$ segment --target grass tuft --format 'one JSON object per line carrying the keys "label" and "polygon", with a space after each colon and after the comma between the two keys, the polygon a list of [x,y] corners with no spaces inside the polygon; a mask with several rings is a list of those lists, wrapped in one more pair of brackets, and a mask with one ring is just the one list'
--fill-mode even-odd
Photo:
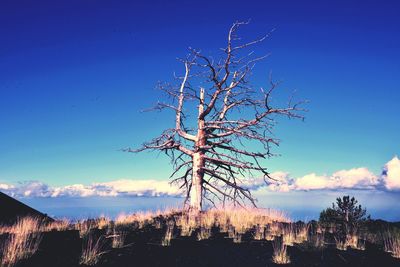
{"label": "grass tuft", "polygon": [[384,247],[385,251],[391,253],[391,255],[395,258],[400,258],[400,238],[398,235],[396,236],[388,232],[384,238]]}
{"label": "grass tuft", "polygon": [[162,238],[161,245],[164,246],[170,246],[172,237],[173,237],[173,233],[175,225],[176,224],[172,221],[169,221],[167,224],[167,229],[163,239]]}
{"label": "grass tuft", "polygon": [[101,236],[97,239],[93,234],[89,234],[84,238],[83,242],[82,253],[80,259],[80,264],[83,264],[91,266],[97,264],[100,259],[101,256],[106,253],[103,249],[103,237]]}
{"label": "grass tuft", "polygon": [[284,242],[279,239],[279,238],[275,238],[272,244],[273,246],[273,254],[272,261],[277,264],[289,264],[290,262],[290,258],[287,252],[287,247],[284,243]]}
{"label": "grass tuft", "polygon": [[41,227],[41,219],[34,217],[25,217],[17,220],[17,222],[6,230],[4,228],[2,232],[8,231],[8,236],[1,248],[1,255],[0,266],[9,267],[13,266],[19,261],[30,257],[35,254],[39,247],[42,238]]}

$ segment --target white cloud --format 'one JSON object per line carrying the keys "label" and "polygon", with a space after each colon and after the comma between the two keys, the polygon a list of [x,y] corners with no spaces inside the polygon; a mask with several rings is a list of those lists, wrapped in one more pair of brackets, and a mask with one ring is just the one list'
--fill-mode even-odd
{"label": "white cloud", "polygon": [[293,181],[290,177],[288,172],[275,172],[270,174],[272,180],[270,180],[267,186],[267,189],[271,191],[282,192],[287,192],[293,189],[292,188]]}
{"label": "white cloud", "polygon": [[371,189],[379,184],[379,178],[371,172],[366,168],[355,168],[348,170],[344,170],[336,172],[332,175],[332,179],[335,184],[339,184],[342,188],[365,189]]}
{"label": "white cloud", "polygon": [[[311,173],[301,177],[293,178],[286,172],[275,172],[271,174],[272,180],[267,180],[267,185],[263,178],[245,179],[240,184],[258,194],[264,194],[269,191],[280,192],[316,190],[331,190],[348,189],[371,190],[400,190],[400,161],[398,157],[395,157],[385,164],[383,174],[379,176],[374,174],[366,168],[355,168],[348,170],[341,170],[336,172],[331,175],[319,175],[315,173]],[[93,183],[89,185],[76,184],[59,187],[52,187],[37,181],[32,181],[21,183],[16,185],[0,183],[0,190],[12,196],[29,197],[78,197],[101,196],[150,196],[154,197],[161,196],[182,196],[184,192],[175,185],[170,185],[169,181],[120,179],[108,182],[98,183]]]}
{"label": "white cloud", "polygon": [[78,196],[83,197],[101,195],[106,196],[101,192],[96,192],[93,187],[94,186],[87,186],[80,184],[75,184],[71,185],[62,187],[56,187],[51,189],[50,195],[51,197],[70,196]]}
{"label": "white cloud", "polygon": [[400,159],[396,156],[391,160],[385,164],[384,169],[382,176],[384,184],[387,190],[400,190]]}
{"label": "white cloud", "polygon": [[13,188],[13,186],[8,184],[0,183],[0,190],[8,190],[12,188]]}
{"label": "white cloud", "polygon": [[169,181],[147,180],[136,180],[122,179],[109,182],[99,183],[94,183],[90,185],[76,184],[59,187],[51,187],[43,183],[36,181],[32,181],[21,183],[15,186],[4,184],[0,184],[0,189],[8,194],[12,196],[29,197],[79,197],[102,196],[121,196],[125,195],[134,196],[178,196],[182,194],[182,192],[177,186],[169,184]]}
{"label": "white cloud", "polygon": [[309,174],[299,178],[295,180],[294,188],[298,190],[307,190],[330,189],[374,189],[379,183],[379,178],[367,169],[365,168],[354,168],[349,170],[341,170],[334,173],[330,176],[324,175],[318,175],[314,173]]}
{"label": "white cloud", "polygon": [[[264,192],[266,189],[272,191],[286,192],[290,190],[291,188],[292,187],[288,186],[292,181],[289,176],[289,173],[280,171],[272,173],[269,174],[272,179],[257,178],[243,179],[241,180],[240,185],[252,191],[256,191],[257,193],[262,192]],[[223,185],[223,183],[220,184]]]}
{"label": "white cloud", "polygon": [[118,180],[110,182],[94,184],[95,189],[110,189],[109,193],[114,194],[124,193],[128,194],[141,195],[149,195],[153,196],[170,195],[176,196],[181,194],[183,192],[178,187],[169,183],[169,181],[147,180],[131,180],[126,179],[122,180]]}
{"label": "white cloud", "polygon": [[271,175],[273,177],[278,181],[270,181],[266,188],[257,190],[258,193],[267,191],[286,192],[295,190],[297,191],[306,190],[334,190],[347,189],[370,190],[380,190],[384,189],[389,190],[400,190],[400,161],[397,156],[395,157],[385,165],[383,174],[380,176],[374,174],[366,168],[363,167],[337,171],[331,175],[319,175],[315,173],[311,173],[297,178],[290,178],[290,174],[283,172],[277,172]]}
{"label": "white cloud", "polygon": [[7,189],[3,190],[14,196],[35,197],[48,197],[50,193],[50,189],[49,186],[41,182],[37,181],[29,181],[27,182],[23,182],[16,185],[9,185]]}
{"label": "white cloud", "polygon": [[314,190],[321,189],[330,188],[330,178],[326,176],[319,176],[314,173],[312,173],[297,179],[296,180],[294,184],[294,188],[298,190]]}

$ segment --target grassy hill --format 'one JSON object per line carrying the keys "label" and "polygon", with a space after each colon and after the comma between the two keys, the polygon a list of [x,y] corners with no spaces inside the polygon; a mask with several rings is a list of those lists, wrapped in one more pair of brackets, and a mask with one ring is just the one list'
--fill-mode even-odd
{"label": "grassy hill", "polygon": [[0,228],[1,266],[168,266],[276,266],[284,264],[294,266],[400,266],[400,238],[398,224],[379,221],[369,221],[367,228],[355,235],[349,236],[344,240],[338,239],[333,226],[328,228],[316,222],[292,222],[284,213],[273,210],[253,210],[210,210],[197,216],[191,216],[184,212],[176,210],[153,213],[140,213],[129,215],[122,215],[112,220],[105,217],[74,222],[64,221],[44,222],[38,218],[30,217],[19,220],[15,225]]}

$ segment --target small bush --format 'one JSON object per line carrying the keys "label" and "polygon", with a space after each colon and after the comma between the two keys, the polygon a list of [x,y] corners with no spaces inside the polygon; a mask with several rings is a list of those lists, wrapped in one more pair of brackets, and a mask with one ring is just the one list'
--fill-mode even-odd
{"label": "small bush", "polygon": [[354,197],[350,198],[350,196],[344,196],[344,197],[336,199],[336,204],[332,202],[332,208],[328,208],[324,210],[320,213],[319,221],[324,227],[332,229],[337,234],[339,239],[344,240],[346,239],[348,235],[355,235],[359,234],[359,231],[363,229],[367,220],[370,220],[370,216],[366,216],[366,209],[362,208],[362,206],[358,205],[358,201]]}

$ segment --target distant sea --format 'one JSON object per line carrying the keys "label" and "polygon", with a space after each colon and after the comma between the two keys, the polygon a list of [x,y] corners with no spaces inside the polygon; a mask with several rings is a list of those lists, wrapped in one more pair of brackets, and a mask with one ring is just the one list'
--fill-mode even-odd
{"label": "distant sea", "polygon": [[[310,193],[306,192],[272,193],[258,197],[258,207],[279,209],[285,212],[294,220],[307,220],[318,219],[320,211],[325,208],[330,207],[337,197],[346,194],[355,195],[362,206],[367,208],[367,212],[375,219],[383,219],[389,221],[400,221],[400,193],[394,193],[353,191],[351,192],[314,192]],[[98,217],[102,215],[114,218],[119,214],[124,213],[132,213],[140,211],[152,211],[161,210],[171,207],[180,207],[184,199],[180,197],[138,197],[126,196],[124,197],[69,197],[47,198],[19,198],[19,200],[32,207],[55,218],[66,218],[74,220]]]}
{"label": "distant sea", "polygon": [[76,220],[90,218],[95,218],[101,216],[106,216],[113,218],[123,213],[128,214],[140,211],[150,211],[163,210],[172,207],[178,207],[183,202],[182,198],[174,197],[59,197],[55,198],[24,198],[19,200],[32,207],[54,218],[66,218]]}

